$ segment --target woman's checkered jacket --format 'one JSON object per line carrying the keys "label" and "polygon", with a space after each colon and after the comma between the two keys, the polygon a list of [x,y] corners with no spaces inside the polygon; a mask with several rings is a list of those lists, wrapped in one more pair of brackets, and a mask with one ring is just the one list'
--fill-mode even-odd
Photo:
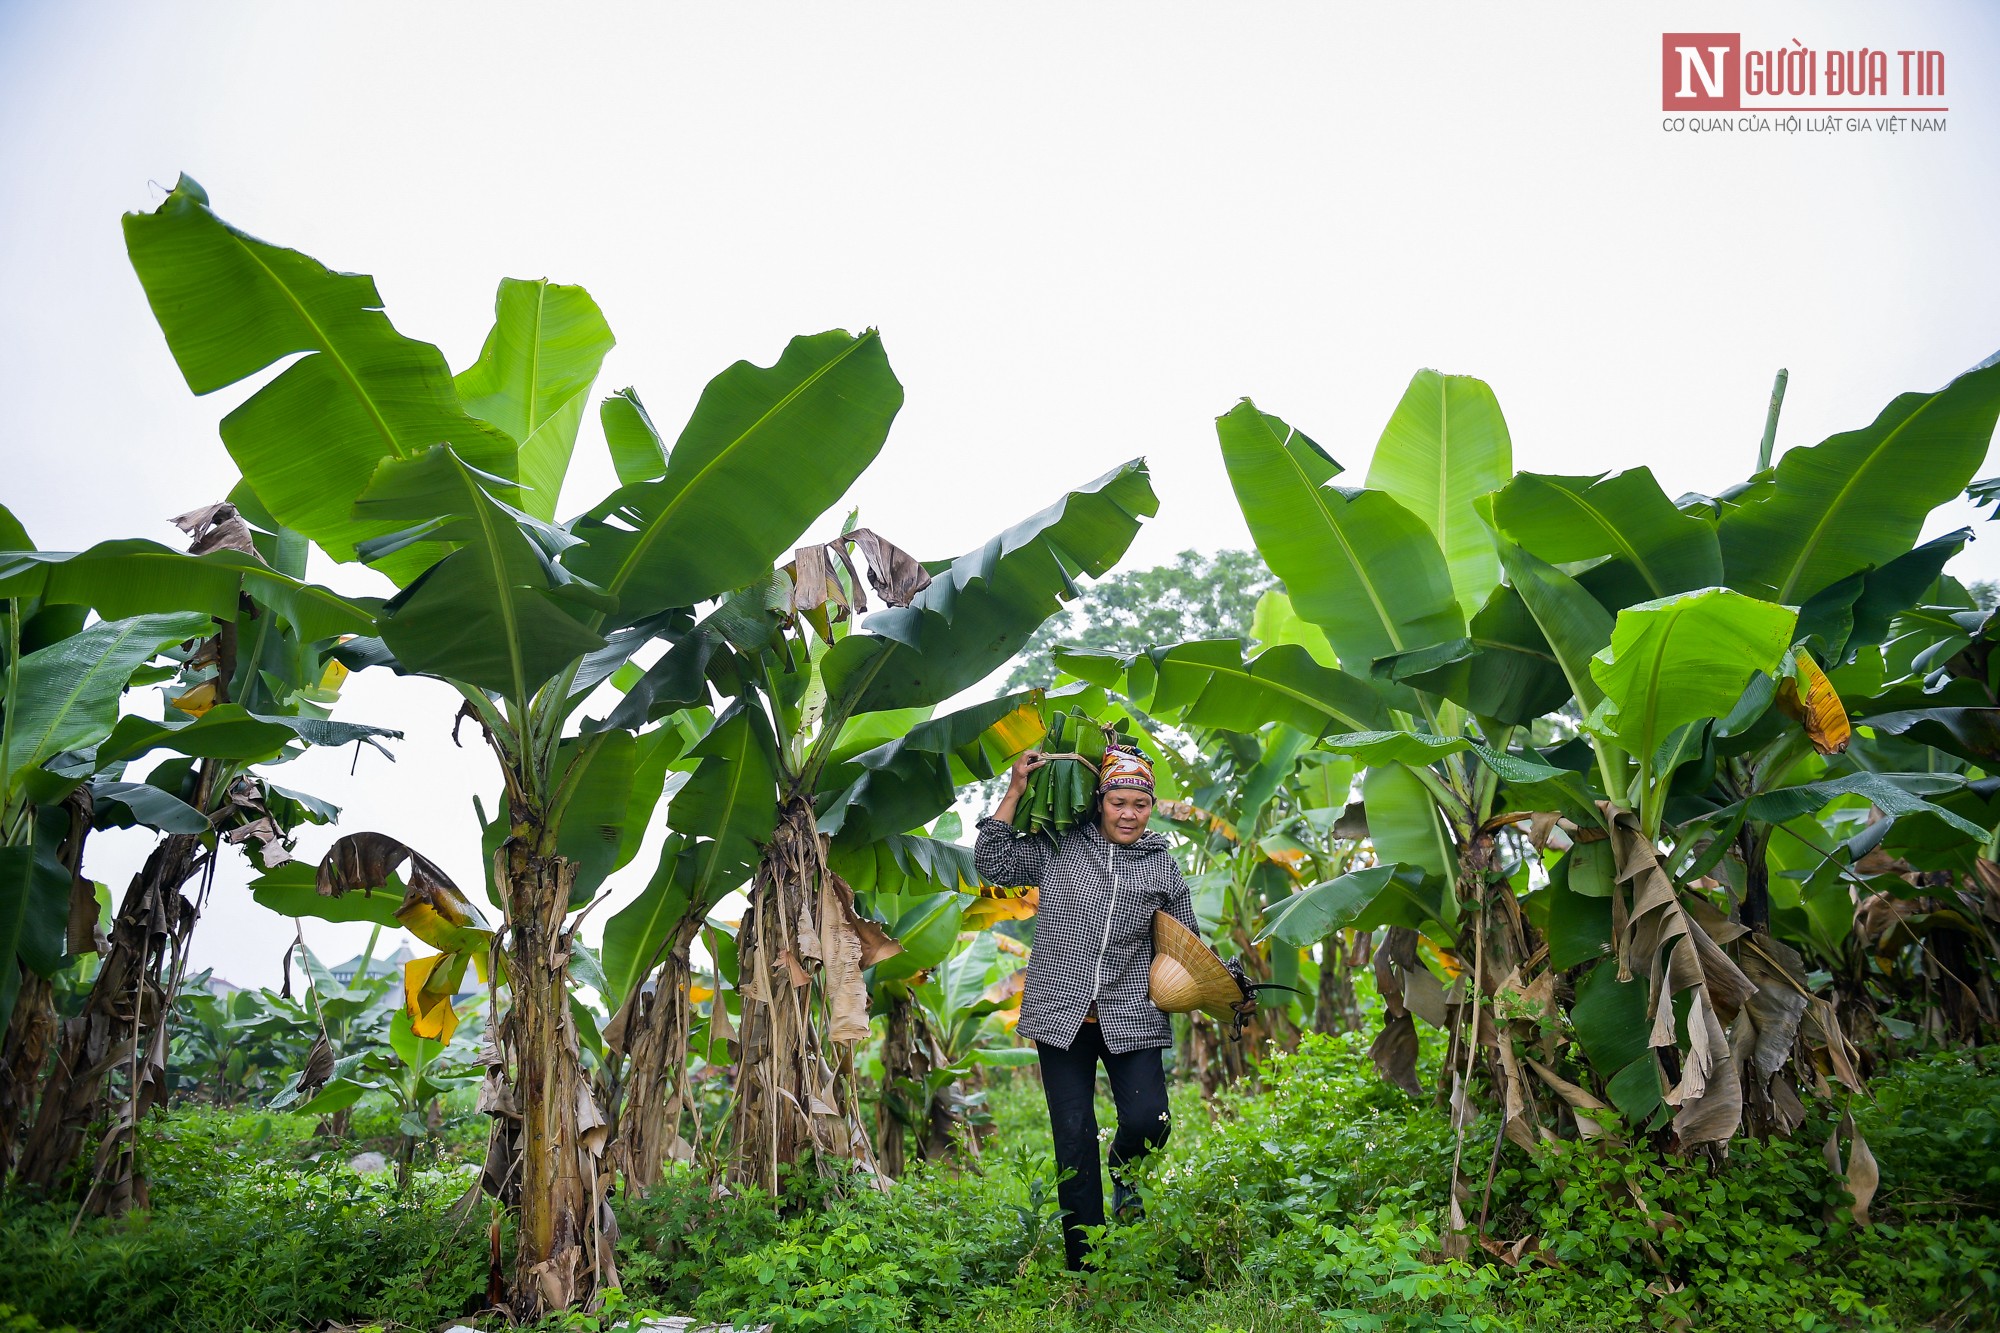
{"label": "woman's checkered jacket", "polygon": [[1021,835],[1009,824],[990,817],[980,821],[975,851],[976,869],[989,884],[1039,886],[1039,902],[1017,1033],[1025,1038],[1067,1049],[1074,1041],[1094,1000],[1107,1049],[1116,1054],[1171,1045],[1171,1022],[1148,998],[1148,976],[1153,956],[1151,923],[1155,911],[1162,908],[1199,934],[1187,885],[1163,835],[1149,831],[1128,847],[1111,843],[1093,822],[1054,837],[1046,834]]}

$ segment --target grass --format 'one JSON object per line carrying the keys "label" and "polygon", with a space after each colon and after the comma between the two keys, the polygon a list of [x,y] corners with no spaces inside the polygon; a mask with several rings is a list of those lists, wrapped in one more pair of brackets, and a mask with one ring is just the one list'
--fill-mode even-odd
{"label": "grass", "polygon": [[[565,1315],[548,1328],[601,1329],[642,1309],[837,1331],[1259,1333],[1317,1330],[1779,1327],[1802,1329],[1993,1328],[2000,1291],[2000,1064],[1992,1056],[1946,1055],[1904,1061],[1885,1074],[1858,1118],[1884,1169],[1873,1228],[1853,1226],[1821,1155],[1824,1115],[1790,1141],[1737,1143],[1721,1163],[1667,1161],[1641,1149],[1575,1143],[1501,1155],[1487,1232],[1497,1243],[1525,1242],[1529,1259],[1517,1268],[1476,1249],[1471,1262],[1438,1256],[1452,1141],[1442,1114],[1381,1084],[1368,1065],[1364,1040],[1316,1038],[1268,1062],[1266,1089],[1205,1107],[1191,1085],[1174,1085],[1175,1138],[1149,1169],[1146,1219],[1102,1234],[1098,1269],[1080,1281],[1062,1271],[1045,1116],[1031,1076],[997,1079],[990,1097],[994,1128],[975,1164],[920,1164],[888,1195],[799,1179],[782,1209],[753,1194],[714,1200],[702,1179],[676,1175],[645,1199],[620,1201],[622,1294],[597,1316]],[[437,1329],[476,1309],[486,1283],[489,1206],[453,1212],[473,1176],[480,1125],[467,1117],[425,1156],[409,1192],[347,1168],[358,1143],[324,1143],[304,1117],[190,1107],[154,1120],[145,1139],[156,1204],[152,1216],[71,1227],[74,1204],[9,1201],[0,1213],[0,1332],[68,1323],[87,1330],[210,1333],[361,1325]],[[1467,1155],[1484,1163],[1495,1119],[1474,1125]]]}

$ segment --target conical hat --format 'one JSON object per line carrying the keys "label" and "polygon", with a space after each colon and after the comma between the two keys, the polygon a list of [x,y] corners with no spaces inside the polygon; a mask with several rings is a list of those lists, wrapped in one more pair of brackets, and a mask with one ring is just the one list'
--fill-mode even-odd
{"label": "conical hat", "polygon": [[1217,954],[1203,940],[1167,912],[1156,910],[1153,919],[1154,956],[1149,975],[1149,995],[1156,1008],[1169,1013],[1200,1011],[1226,1023],[1234,1020],[1236,1008],[1248,997]]}

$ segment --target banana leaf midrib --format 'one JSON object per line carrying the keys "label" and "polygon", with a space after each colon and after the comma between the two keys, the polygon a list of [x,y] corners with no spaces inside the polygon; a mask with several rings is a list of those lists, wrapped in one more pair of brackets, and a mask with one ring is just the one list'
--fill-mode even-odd
{"label": "banana leaf midrib", "polygon": [[726,787],[727,799],[722,808],[724,816],[716,830],[717,835],[711,839],[711,850],[706,858],[698,858],[695,880],[690,897],[690,905],[697,901],[704,901],[723,852],[725,840],[736,812],[743,803],[742,796],[747,783],[748,747],[756,745],[755,729],[745,719],[743,747],[733,756],[721,756],[729,766],[729,778]]}
{"label": "banana leaf midrib", "polygon": [[[543,279],[536,282],[536,309],[532,322],[531,357],[527,382],[527,393],[525,407],[525,433],[521,443],[524,448],[539,431],[541,423],[537,416],[540,368],[548,281]],[[551,506],[557,497],[550,497]]]}
{"label": "banana leaf midrib", "polygon": [[1650,565],[1641,554],[1608,519],[1600,508],[1590,503],[1579,493],[1560,486],[1547,487],[1586,514],[1642,576],[1654,597],[1665,596],[1667,591],[1656,577]]}
{"label": "banana leaf midrib", "polygon": [[363,405],[370,419],[395,456],[401,460],[413,457],[404,448],[375,402],[325,329],[282,278],[251,249],[234,229],[224,224],[224,228],[237,246],[273,283],[317,337],[319,344],[319,354],[331,358],[356,397]]}
{"label": "banana leaf midrib", "polygon": [[1778,601],[1788,605],[1798,580],[1823,541],[1830,523],[1841,513],[1853,488],[1907,428],[1935,405],[1944,394],[1943,389],[1927,397],[1924,403],[1889,431],[1856,468],[1852,469],[1831,503],[1827,505],[1814,525],[1811,534],[1795,560],[1779,592]]}
{"label": "banana leaf midrib", "polygon": [[[503,623],[510,670],[515,686],[513,697],[519,707],[526,708],[530,701],[526,685],[527,672],[520,642],[519,626],[513,586],[507,574],[489,498],[469,473],[454,452],[452,457],[461,480],[471,494],[471,508],[484,536],[485,555],[494,577],[496,597]],[[520,537],[519,528],[514,528],[513,535]]]}
{"label": "banana leaf midrib", "polygon": [[1437,521],[1433,530],[1446,557],[1449,569],[1449,552],[1443,550],[1449,525],[1448,503],[1451,491],[1449,481],[1450,437],[1449,410],[1449,378],[1440,374],[1438,378],[1439,400],[1439,428],[1437,510]]}
{"label": "banana leaf midrib", "polygon": [[1246,664],[1240,663],[1233,666],[1198,663],[1194,667],[1212,674],[1246,682],[1253,686],[1265,688],[1304,704],[1358,731],[1373,730],[1364,719],[1354,717],[1299,689],[1287,686],[1272,678],[1254,675]]}
{"label": "banana leaf midrib", "polygon": [[[42,750],[74,708],[88,687],[110,668],[116,650],[137,632],[137,627],[128,625],[79,676],[75,685],[61,701],[61,705],[50,713],[48,724],[41,732],[28,752],[38,762],[43,757]],[[12,735],[9,727],[8,751],[5,757],[5,772],[0,774],[0,782],[11,782],[11,774],[17,766],[14,761],[15,743],[19,738]],[[10,671],[10,675],[18,674],[18,661]]]}
{"label": "banana leaf midrib", "polygon": [[[790,389],[696,471],[673,497],[669,499],[655,519],[637,534],[626,558],[605,585],[606,592],[616,598],[638,568],[654,542],[697,489],[699,483],[728,459],[771,420],[863,347],[879,339],[877,331],[871,329],[851,342],[836,355]],[[593,619],[592,628],[597,628],[606,613],[599,612]]]}
{"label": "banana leaf midrib", "polygon": [[[1311,495],[1315,506],[1333,535],[1357,580],[1367,592],[1371,606],[1397,652],[1406,651],[1406,647],[1375,586],[1322,497],[1320,486],[1314,485],[1291,451],[1289,437],[1279,444],[1279,451]],[[1299,432],[1292,430],[1294,437]]]}

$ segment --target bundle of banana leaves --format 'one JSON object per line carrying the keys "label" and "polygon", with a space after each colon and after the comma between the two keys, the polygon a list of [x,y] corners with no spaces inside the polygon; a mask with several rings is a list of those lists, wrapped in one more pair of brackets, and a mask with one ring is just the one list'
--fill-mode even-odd
{"label": "bundle of banana leaves", "polygon": [[1126,737],[1092,719],[1078,708],[1052,716],[1041,746],[1046,762],[1030,775],[1028,786],[1014,813],[1013,825],[1022,831],[1060,834],[1088,820],[1107,744],[1123,742]]}

